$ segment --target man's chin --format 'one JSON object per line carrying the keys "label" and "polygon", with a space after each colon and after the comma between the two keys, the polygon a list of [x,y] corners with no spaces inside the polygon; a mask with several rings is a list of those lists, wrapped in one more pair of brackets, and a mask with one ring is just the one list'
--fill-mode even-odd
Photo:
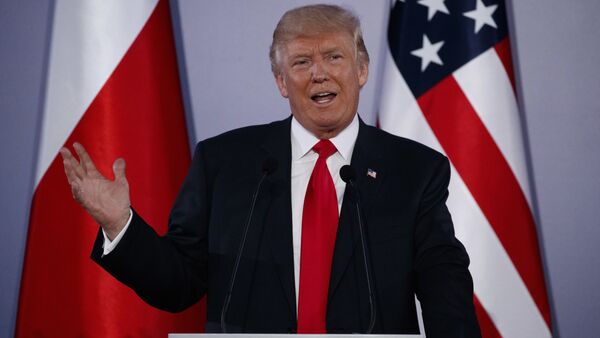
{"label": "man's chin", "polygon": [[327,139],[332,138],[338,135],[349,123],[344,123],[340,120],[333,121],[318,121],[321,122],[315,125],[315,131],[310,130],[319,138],[322,139]]}

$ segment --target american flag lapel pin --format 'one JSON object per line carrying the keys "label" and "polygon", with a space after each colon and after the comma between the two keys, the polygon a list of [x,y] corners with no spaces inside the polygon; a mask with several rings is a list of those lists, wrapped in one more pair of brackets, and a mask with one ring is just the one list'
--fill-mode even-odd
{"label": "american flag lapel pin", "polygon": [[367,170],[367,176],[372,177],[370,178],[376,179],[377,173],[377,172],[369,168]]}

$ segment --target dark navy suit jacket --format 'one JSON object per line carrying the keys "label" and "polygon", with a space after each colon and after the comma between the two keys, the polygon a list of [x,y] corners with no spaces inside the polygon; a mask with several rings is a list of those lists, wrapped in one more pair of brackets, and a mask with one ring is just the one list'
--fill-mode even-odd
{"label": "dark navy suit jacket", "polygon": [[[170,215],[169,230],[165,237],[158,236],[135,211],[130,227],[114,251],[102,258],[102,237],[100,233],[93,250],[92,258],[119,280],[130,287],[149,304],[168,311],[182,311],[207,294],[207,331],[219,331],[221,310],[254,191],[262,174],[263,165],[267,158],[277,159],[277,169],[265,179],[258,196],[226,321],[229,331],[273,333],[295,332],[297,326],[292,246],[290,118],[270,124],[241,128],[201,142],[197,145],[191,167]],[[455,237],[451,217],[445,204],[450,173],[448,160],[442,155],[422,145],[366,125],[361,121],[352,159],[365,222],[365,228],[373,277],[377,317],[373,333],[418,333],[414,296],[416,294],[421,303],[427,337],[478,337],[480,333],[474,311],[472,279],[468,270],[469,260],[465,249]],[[360,333],[366,331],[370,318],[369,301],[355,206],[355,196],[347,187],[343,202],[335,245],[328,299],[327,330],[333,333]],[[369,168],[377,173],[375,178],[366,174]]]}

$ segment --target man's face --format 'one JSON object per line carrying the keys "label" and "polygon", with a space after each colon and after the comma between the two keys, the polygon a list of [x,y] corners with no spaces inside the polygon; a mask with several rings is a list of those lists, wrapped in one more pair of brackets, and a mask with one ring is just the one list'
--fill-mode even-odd
{"label": "man's face", "polygon": [[332,138],[349,125],[357,111],[360,90],[367,80],[368,74],[368,64],[358,64],[353,38],[348,33],[330,33],[312,37],[302,37],[289,41],[280,51],[279,63],[280,73],[275,76],[278,87],[282,96],[289,99],[292,113],[299,123],[319,138]]}

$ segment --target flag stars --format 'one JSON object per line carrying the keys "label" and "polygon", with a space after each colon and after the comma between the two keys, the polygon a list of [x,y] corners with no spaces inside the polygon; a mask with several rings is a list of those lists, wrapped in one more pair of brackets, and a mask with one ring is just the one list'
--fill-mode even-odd
{"label": "flag stars", "polygon": [[463,13],[463,15],[471,19],[475,20],[475,33],[477,34],[481,29],[484,25],[488,25],[494,28],[498,28],[497,27],[496,23],[492,17],[493,13],[497,10],[498,5],[494,4],[486,7],[481,0],[477,0],[476,9],[468,12]]}
{"label": "flag stars", "polygon": [[437,12],[441,12],[446,14],[450,14],[448,9],[444,3],[445,0],[419,0],[417,4],[428,7],[428,21],[432,21],[431,20]]}
{"label": "flag stars", "polygon": [[415,50],[411,51],[411,54],[420,58],[421,58],[421,72],[424,72],[431,62],[435,63],[439,65],[444,65],[438,54],[439,51],[443,45],[445,41],[440,41],[432,44],[426,35],[423,35],[423,43],[422,48]]}

